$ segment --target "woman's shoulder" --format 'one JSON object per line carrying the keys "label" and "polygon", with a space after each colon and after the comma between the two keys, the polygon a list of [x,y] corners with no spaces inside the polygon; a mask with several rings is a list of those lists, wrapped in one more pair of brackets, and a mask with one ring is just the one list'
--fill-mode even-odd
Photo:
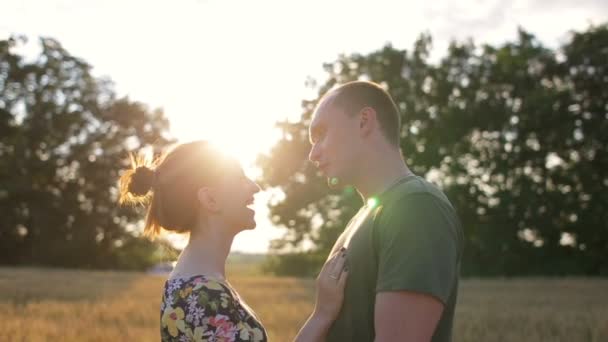
{"label": "woman's shoulder", "polygon": [[[191,277],[179,278],[170,278],[165,283],[163,301],[172,303],[173,304],[182,300],[188,300],[192,301],[196,297],[198,303],[204,305],[209,300],[216,297],[235,300],[231,289],[225,282],[219,279],[202,275],[196,275]],[[200,297],[204,297],[201,301]]]}
{"label": "woman's shoulder", "polygon": [[167,279],[165,283],[165,289],[170,290],[181,289],[191,287],[196,290],[205,289],[213,290],[218,291],[224,290],[225,291],[230,291],[225,281],[220,279],[216,277],[212,277],[204,275],[194,275],[187,277],[176,277]]}
{"label": "woman's shoulder", "polygon": [[173,337],[183,334],[195,336],[204,333],[213,333],[215,337],[226,337],[230,340],[238,336],[237,341],[245,340],[260,341],[266,340],[265,333],[259,323],[251,320],[238,302],[229,284],[222,280],[201,275],[184,278],[175,278],[167,280],[161,308],[161,321],[163,333]]}
{"label": "woman's shoulder", "polygon": [[202,327],[208,330],[211,325],[215,324],[216,317],[224,317],[231,320],[238,320],[238,313],[235,309],[234,299],[224,285],[219,280],[205,276],[194,276],[185,278],[171,278],[166,281],[161,306],[161,324],[164,332],[175,338],[185,333],[194,333],[194,327]]}

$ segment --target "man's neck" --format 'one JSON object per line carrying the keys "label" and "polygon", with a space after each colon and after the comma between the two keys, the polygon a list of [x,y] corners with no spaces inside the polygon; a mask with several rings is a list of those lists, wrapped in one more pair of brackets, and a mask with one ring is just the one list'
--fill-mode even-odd
{"label": "man's neck", "polygon": [[365,201],[370,198],[378,195],[385,191],[399,180],[405,177],[413,174],[403,160],[400,154],[392,153],[383,156],[379,155],[373,157],[366,163],[367,167],[362,169],[360,176],[360,180],[354,185]]}

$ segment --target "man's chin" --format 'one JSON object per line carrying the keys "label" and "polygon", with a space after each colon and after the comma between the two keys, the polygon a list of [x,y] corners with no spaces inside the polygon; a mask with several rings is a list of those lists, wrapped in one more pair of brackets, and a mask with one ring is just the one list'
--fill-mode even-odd
{"label": "man's chin", "polygon": [[342,183],[338,177],[328,176],[327,181],[328,187],[331,189],[337,189],[343,186],[344,185],[340,183]]}

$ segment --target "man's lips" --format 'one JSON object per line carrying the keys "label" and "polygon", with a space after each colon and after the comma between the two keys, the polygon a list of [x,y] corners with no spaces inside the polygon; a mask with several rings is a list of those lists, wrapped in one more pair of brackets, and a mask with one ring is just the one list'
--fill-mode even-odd
{"label": "man's lips", "polygon": [[326,173],[327,169],[329,165],[329,163],[321,163],[317,165],[318,169],[325,173]]}

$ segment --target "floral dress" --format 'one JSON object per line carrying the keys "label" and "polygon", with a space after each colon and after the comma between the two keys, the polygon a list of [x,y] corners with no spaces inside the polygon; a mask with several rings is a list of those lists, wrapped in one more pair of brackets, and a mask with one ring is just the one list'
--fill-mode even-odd
{"label": "floral dress", "polygon": [[238,295],[228,284],[220,280],[201,275],[188,278],[178,278],[166,280],[161,307],[161,341],[175,341],[238,342],[242,341],[263,342],[267,341],[267,334],[260,322],[254,314]]}

